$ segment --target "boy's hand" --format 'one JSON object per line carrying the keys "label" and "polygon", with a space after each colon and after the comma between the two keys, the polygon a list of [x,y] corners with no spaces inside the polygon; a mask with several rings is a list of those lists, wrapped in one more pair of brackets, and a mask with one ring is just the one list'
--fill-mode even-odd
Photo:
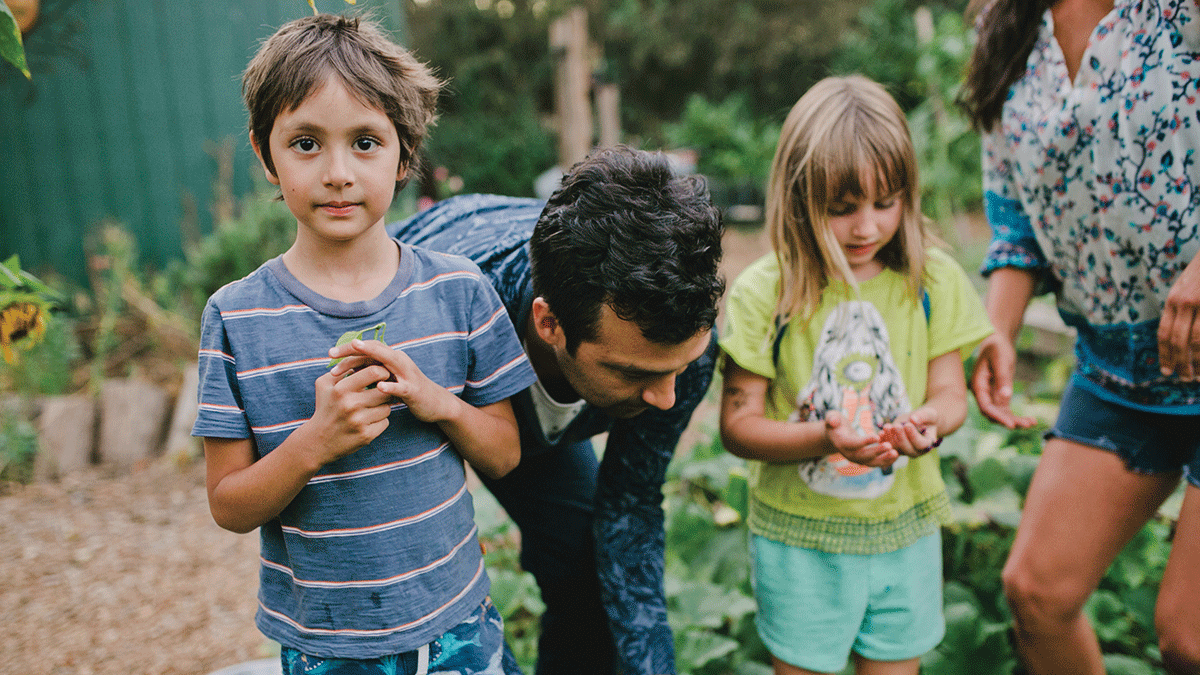
{"label": "boy's hand", "polygon": [[915,411],[898,417],[895,421],[884,425],[881,435],[882,439],[888,443],[900,453],[912,457],[920,457],[938,445],[937,426],[937,411],[931,407],[923,407]]}
{"label": "boy's hand", "polygon": [[313,416],[306,424],[317,437],[317,442],[311,446],[323,453],[318,459],[320,464],[325,464],[350,454],[372,441],[387,428],[390,411],[390,395],[370,387],[391,376],[387,369],[376,364],[352,371],[344,370],[340,373],[330,372],[319,377],[315,384],[315,407]]}
{"label": "boy's hand", "polygon": [[331,369],[330,374],[336,376],[361,369],[382,368],[389,374],[377,380],[377,391],[401,399],[418,420],[435,423],[450,418],[454,413],[452,406],[459,400],[444,388],[428,378],[407,354],[375,340],[366,341],[355,339],[348,343],[336,346],[330,350],[329,356],[342,359]]}
{"label": "boy's hand", "polygon": [[881,437],[877,434],[863,435],[856,432],[841,413],[830,410],[825,417],[825,431],[827,440],[834,450],[853,462],[864,466],[884,468],[891,466],[899,457],[899,453],[887,442],[881,442]]}

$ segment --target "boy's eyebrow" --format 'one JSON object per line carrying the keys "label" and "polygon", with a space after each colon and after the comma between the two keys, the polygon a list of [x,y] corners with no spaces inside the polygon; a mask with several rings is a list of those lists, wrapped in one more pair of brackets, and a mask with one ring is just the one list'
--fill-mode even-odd
{"label": "boy's eyebrow", "polygon": [[[291,126],[283,126],[286,131],[294,133],[305,133],[318,134],[328,131],[325,127],[317,123],[309,122],[301,122]],[[364,134],[377,134],[381,129],[377,126],[365,124],[347,130],[349,135],[354,136]]]}

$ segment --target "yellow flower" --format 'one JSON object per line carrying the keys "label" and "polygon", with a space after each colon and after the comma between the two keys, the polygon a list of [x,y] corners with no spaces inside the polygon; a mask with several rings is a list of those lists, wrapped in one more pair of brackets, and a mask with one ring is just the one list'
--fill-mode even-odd
{"label": "yellow flower", "polygon": [[45,314],[41,306],[32,302],[19,301],[10,303],[0,311],[0,349],[3,353],[4,360],[10,365],[16,363],[16,354],[12,348],[23,340],[28,339],[27,348],[40,341],[44,336],[46,328]]}

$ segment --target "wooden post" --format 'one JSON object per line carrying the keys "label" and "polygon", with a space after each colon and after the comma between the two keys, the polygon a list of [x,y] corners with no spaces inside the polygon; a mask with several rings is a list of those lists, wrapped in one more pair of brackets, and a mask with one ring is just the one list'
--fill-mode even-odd
{"label": "wooden post", "polygon": [[620,128],[619,91],[618,86],[613,83],[606,83],[598,86],[595,91],[596,106],[599,131],[598,147],[611,147],[620,143]]}
{"label": "wooden post", "polygon": [[586,9],[577,6],[551,24],[549,33],[550,45],[557,59],[556,76],[556,109],[559,125],[559,164],[565,170],[586,157],[592,146],[592,116],[589,101],[589,93],[591,86],[591,71],[587,56],[588,35]]}

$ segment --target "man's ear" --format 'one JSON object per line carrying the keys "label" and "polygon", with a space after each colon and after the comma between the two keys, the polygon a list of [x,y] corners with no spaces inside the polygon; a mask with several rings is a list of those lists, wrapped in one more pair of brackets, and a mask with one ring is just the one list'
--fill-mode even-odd
{"label": "man's ear", "polygon": [[531,317],[535,331],[540,339],[547,344],[553,346],[564,346],[566,341],[561,325],[545,300],[539,296],[534,299],[531,308]]}
{"label": "man's ear", "polygon": [[255,153],[261,164],[268,181],[276,186],[280,185],[279,180],[269,167],[263,157],[263,154],[259,144],[253,132],[250,132],[249,135],[251,144]]}

